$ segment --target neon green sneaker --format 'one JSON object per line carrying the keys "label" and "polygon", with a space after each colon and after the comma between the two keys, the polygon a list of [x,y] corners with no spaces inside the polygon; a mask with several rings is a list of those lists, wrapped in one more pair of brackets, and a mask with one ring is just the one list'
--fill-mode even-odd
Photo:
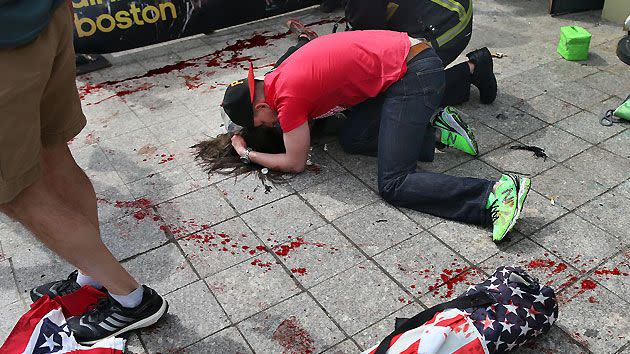
{"label": "neon green sneaker", "polygon": [[495,189],[490,195],[486,208],[491,210],[493,226],[493,241],[498,242],[502,241],[513,227],[518,219],[531,186],[531,180],[526,177],[522,177],[504,174],[500,179],[499,183]]}
{"label": "neon green sneaker", "polygon": [[460,112],[454,108],[449,106],[447,106],[437,114],[432,123],[434,127],[439,129],[440,135],[440,143],[449,147],[457,149],[473,156],[478,155],[478,146],[472,130],[462,121]]}

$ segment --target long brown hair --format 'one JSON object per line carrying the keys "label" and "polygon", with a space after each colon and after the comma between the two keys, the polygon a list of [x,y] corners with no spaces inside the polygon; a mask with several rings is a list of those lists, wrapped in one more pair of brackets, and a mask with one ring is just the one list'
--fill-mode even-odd
{"label": "long brown hair", "polygon": [[[281,183],[286,182],[287,177],[284,173],[263,168],[264,167],[253,163],[249,164],[244,164],[231,144],[231,139],[234,133],[223,133],[214,138],[199,143],[193,146],[195,158],[206,173],[210,174],[217,173],[235,176],[254,173],[264,182],[268,180],[275,183]],[[238,133],[245,139],[247,146],[256,151],[275,154],[276,153],[285,153],[285,149],[282,134],[279,130],[274,128],[259,127],[257,128],[247,128]]]}
{"label": "long brown hair", "polygon": [[[256,164],[245,164],[240,161],[240,157],[231,145],[231,138],[234,133],[223,133],[214,138],[199,143],[191,147],[194,151],[195,159],[207,174],[217,173],[234,176],[255,173],[261,180],[267,189],[270,187],[265,184],[266,180],[275,183],[284,183],[294,176],[285,173],[268,169]],[[273,154],[286,152],[284,144],[282,131],[278,128],[254,127],[243,129],[239,134],[243,136],[248,146],[255,151]],[[317,140],[325,136],[336,135],[342,120],[330,117],[315,120],[310,130],[312,144],[317,144]],[[316,164],[307,165],[307,169],[319,170],[320,166]]]}

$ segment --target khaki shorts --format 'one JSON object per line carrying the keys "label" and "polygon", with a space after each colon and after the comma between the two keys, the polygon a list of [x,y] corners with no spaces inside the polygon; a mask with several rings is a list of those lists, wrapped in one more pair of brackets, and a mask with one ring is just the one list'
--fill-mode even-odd
{"label": "khaki shorts", "polygon": [[87,123],[83,114],[75,80],[75,60],[73,44],[73,26],[69,9],[64,1],[55,11],[47,28],[32,43],[16,48],[0,49],[0,204],[11,201],[23,190],[32,184],[40,177],[42,170],[40,155],[43,147],[66,143],[78,134]]}

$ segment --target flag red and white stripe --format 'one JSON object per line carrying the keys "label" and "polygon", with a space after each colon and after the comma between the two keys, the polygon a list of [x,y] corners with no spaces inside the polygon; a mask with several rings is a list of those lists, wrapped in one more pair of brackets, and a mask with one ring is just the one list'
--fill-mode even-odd
{"label": "flag red and white stripe", "polygon": [[[419,327],[401,334],[393,338],[388,349],[387,354],[445,354],[449,353],[462,354],[488,354],[488,351],[483,344],[483,338],[475,327],[466,313],[456,309],[451,309],[437,313],[432,320]],[[374,354],[378,345],[377,345],[362,353],[365,354]]]}

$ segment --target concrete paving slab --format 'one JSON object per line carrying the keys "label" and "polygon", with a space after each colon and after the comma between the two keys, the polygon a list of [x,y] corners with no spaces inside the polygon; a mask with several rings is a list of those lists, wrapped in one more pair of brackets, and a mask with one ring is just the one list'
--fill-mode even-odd
{"label": "concrete paving slab", "polygon": [[315,186],[305,189],[299,193],[319,212],[329,221],[336,219],[354,211],[376,200],[378,197],[375,193],[369,190],[358,180],[350,174],[345,173],[337,176]]}
{"label": "concrete paving slab", "polygon": [[626,148],[630,143],[630,131],[628,129],[620,133],[601,143],[599,146],[607,150],[625,158],[630,160],[630,151]]}
{"label": "concrete paving slab", "polygon": [[220,331],[182,350],[178,350],[178,352],[183,353],[228,353],[249,354],[254,353],[249,346],[249,345],[238,330],[232,326],[228,328]]}
{"label": "concrete paving slab", "polygon": [[17,289],[12,268],[10,263],[8,259],[4,259],[0,261],[0,308],[20,300]]}
{"label": "concrete paving slab", "polygon": [[[513,146],[521,146],[524,144],[518,143],[509,144],[493,151],[481,157],[482,160],[500,171],[510,171],[517,174],[530,176],[534,176],[555,166],[556,162],[550,158],[544,159],[546,158],[537,157],[533,152],[525,150],[518,150],[510,148]],[[536,145],[543,148],[545,146]]]}
{"label": "concrete paving slab", "polygon": [[591,275],[592,278],[612,292],[626,301],[630,300],[630,251],[622,251],[616,256],[610,259],[601,266],[594,270],[594,271]]}
{"label": "concrete paving slab", "polygon": [[521,233],[525,235],[530,235],[568,212],[568,210],[559,205],[547,198],[535,191],[530,189],[525,203],[518,222],[514,228]]}
{"label": "concrete paving slab", "polygon": [[473,263],[478,263],[488,258],[509,246],[510,243],[515,242],[521,239],[523,235],[517,232],[513,231],[508,235],[510,240],[497,244],[492,241],[492,229],[469,225],[451,221],[446,221],[431,228],[430,232],[437,236],[441,240],[450,246],[457,252]]}
{"label": "concrete paving slab", "polygon": [[617,191],[613,190],[605,193],[579,208],[575,213],[580,216],[617,237],[625,244],[629,244],[628,235],[630,235],[630,222],[626,212],[630,200]]}
{"label": "concrete paving slab", "polygon": [[123,217],[103,226],[101,233],[101,237],[106,245],[117,259],[122,260],[134,256],[165,244],[168,240],[159,222],[154,221],[151,216],[144,216],[144,211],[139,211],[139,214]]}
{"label": "concrete paving slab", "polygon": [[516,104],[515,107],[531,115],[548,123],[552,124],[556,122],[579,112],[581,109],[566,102],[558,99],[549,94],[541,94],[526,101],[522,101]]}
{"label": "concrete paving slab", "polygon": [[592,147],[582,153],[566,161],[564,165],[571,169],[578,171],[587,171],[595,181],[609,188],[610,188],[630,178],[630,160],[621,157],[597,147]]}
{"label": "concrete paving slab", "polygon": [[337,220],[332,223],[336,226],[345,234],[361,249],[367,254],[371,256],[380,252],[392,246],[421,232],[421,228],[412,221],[399,210],[381,201],[378,201]]}
{"label": "concrete paving slab", "polygon": [[206,278],[209,286],[232,321],[237,322],[262,311],[291,296],[297,294],[300,290],[294,281],[276,261],[270,254],[261,254],[251,261],[244,262],[233,267]]}
{"label": "concrete paving slab", "polygon": [[568,262],[581,271],[588,271],[592,269],[597,265],[619,251],[621,243],[617,238],[604,232],[581,218],[573,214],[568,214],[530,237],[531,239]]}
{"label": "concrete paving slab", "polygon": [[[375,261],[382,265],[384,269],[406,288],[412,295],[419,298],[426,294],[434,291],[440,286],[469,269],[471,265],[429,233],[423,232],[375,256]],[[454,293],[450,292],[447,297],[452,297]]]}
{"label": "concrete paving slab", "polygon": [[241,176],[237,178],[230,178],[217,183],[217,188],[234,207],[239,213],[243,213],[255,208],[282,198],[294,192],[291,186],[287,184],[278,184],[272,185],[270,190],[264,187],[258,177],[252,174],[245,177]]}
{"label": "concrete paving slab", "polygon": [[600,286],[590,278],[585,278],[578,281],[559,298],[560,308],[560,315],[557,322],[558,327],[564,330],[576,341],[593,352],[600,353],[614,353],[627,343],[630,330],[630,323],[625,320],[630,314],[627,306],[620,306],[622,300],[608,290]]}
{"label": "concrete paving slab", "polygon": [[149,286],[161,294],[167,294],[196,281],[199,279],[178,248],[175,244],[170,243],[143,254],[122,264],[134,277],[140,283]]}
{"label": "concrete paving slab", "polygon": [[407,294],[371,262],[364,262],[345,271],[319,284],[311,289],[311,293],[322,306],[327,309],[329,314],[341,327],[348,335],[352,336],[374,323],[404,306],[400,299]]}
{"label": "concrete paving slab", "polygon": [[584,171],[576,171],[568,168],[562,165],[558,165],[536,177],[533,188],[548,199],[570,210],[572,210],[585,203],[602,193],[606,191],[606,187],[598,182],[591,179],[591,176]]}
{"label": "concrete paving slab", "polygon": [[238,324],[244,335],[252,345],[256,353],[312,353],[324,351],[346,337],[307,293],[302,293],[264,311]]}
{"label": "concrete paving slab", "polygon": [[177,241],[182,249],[186,258],[201,277],[206,277],[224,270],[245,261],[258,255],[265,251],[259,247],[264,244],[256,237],[241,219],[237,217],[213,226],[208,227],[186,236],[181,237]]}
{"label": "concrete paving slab", "polygon": [[158,206],[158,212],[163,220],[162,229],[173,234],[176,238],[184,236],[207,227],[206,225],[212,225],[234,217],[236,213],[225,200],[222,193],[213,186],[201,189],[163,203]]}
{"label": "concrete paving slab", "polygon": [[501,266],[515,266],[520,267],[533,277],[538,279],[539,283],[543,286],[550,286],[556,293],[571,285],[576,281],[580,274],[579,270],[573,267],[573,263],[564,261],[540,246],[527,239],[525,239],[520,242],[514,244],[490,258],[481,263],[479,267],[488,274],[494,273],[497,268]]}
{"label": "concrete paving slab", "polygon": [[614,125],[610,127],[601,126],[600,121],[601,115],[596,115],[587,111],[583,111],[556,123],[556,126],[593,144],[599,143],[622,131],[624,128],[618,125]]}
{"label": "concrete paving slab", "polygon": [[286,243],[273,247],[272,251],[276,253],[299,283],[307,289],[341,272],[366,260],[359,250],[353,245],[336,229],[329,224],[320,228],[313,230],[299,238],[292,238]]}
{"label": "concrete paving slab", "polygon": [[561,162],[583,151],[593,145],[586,141],[553,126],[549,126],[522,138],[520,140],[523,144],[540,147],[544,149],[548,157],[554,161]]}
{"label": "concrete paving slab", "polygon": [[199,340],[228,326],[230,322],[218,303],[203,281],[198,281],[165,296],[165,298],[169,303],[169,313],[157,324],[139,332],[142,339],[150,353],[174,351],[187,346]]}
{"label": "concrete paving slab", "polygon": [[291,237],[298,237],[325,224],[325,220],[316,212],[311,209],[307,203],[296,195],[292,195],[288,197],[266,205],[243,215],[243,220],[248,224],[261,240],[271,247],[281,243],[288,242]]}

